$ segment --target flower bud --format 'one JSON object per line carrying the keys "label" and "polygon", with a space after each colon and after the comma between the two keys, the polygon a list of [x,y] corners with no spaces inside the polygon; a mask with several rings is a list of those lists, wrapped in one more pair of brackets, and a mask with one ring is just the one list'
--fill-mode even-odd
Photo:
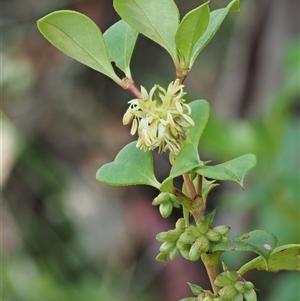
{"label": "flower bud", "polygon": [[221,287],[223,287],[227,285],[232,284],[232,282],[227,276],[226,272],[223,272],[219,274],[216,278],[214,282],[215,285]]}
{"label": "flower bud", "polygon": [[168,253],[175,247],[175,243],[173,242],[164,242],[160,247],[159,249],[161,253],[167,254]]}
{"label": "flower bud", "polygon": [[233,271],[228,271],[230,270],[226,271],[226,274],[228,278],[233,282],[231,283],[236,283],[234,282],[238,281],[238,274],[237,272],[232,270]]}
{"label": "flower bud", "polygon": [[203,222],[197,223],[197,227],[198,229],[201,234],[205,234],[207,232],[208,228],[208,223],[205,221],[201,221]]}
{"label": "flower bud", "polygon": [[169,202],[170,200],[170,193],[166,192],[164,192],[160,193],[152,202],[152,205],[156,206],[166,202]]}
{"label": "flower bud", "polygon": [[167,231],[165,239],[165,241],[172,242],[178,241],[177,240],[181,233],[178,230],[174,229],[172,230]]}
{"label": "flower bud", "polygon": [[233,284],[232,284],[224,286],[219,292],[219,295],[222,301],[232,301],[239,293],[236,289]]}
{"label": "flower bud", "polygon": [[196,238],[194,237],[189,236],[185,231],[184,233],[183,233],[179,236],[178,241],[180,243],[186,244],[190,244],[194,242],[195,242]]}
{"label": "flower bud", "polygon": [[198,237],[195,242],[194,244],[200,254],[203,253],[204,253],[208,252],[210,245],[210,243],[206,236],[202,235],[203,236]]}
{"label": "flower bud", "polygon": [[205,235],[206,235],[206,236],[209,240],[213,242],[217,242],[221,241],[222,237],[222,235],[218,232],[213,229],[208,229],[208,230]]}
{"label": "flower bud", "polygon": [[254,288],[254,286],[252,282],[248,281],[246,281],[245,284],[246,289],[249,290]]}
{"label": "flower bud", "polygon": [[169,232],[161,232],[156,235],[156,240],[160,242],[165,242],[167,238],[167,233]]}
{"label": "flower bud", "polygon": [[179,218],[181,219],[178,219],[175,225],[175,228],[178,230],[184,230],[185,228],[185,219],[183,218]]}
{"label": "flower bud", "polygon": [[195,242],[191,247],[190,251],[189,252],[189,260],[193,261],[197,261],[200,257],[200,252],[198,250],[197,245],[196,247]]}
{"label": "flower bud", "polygon": [[244,298],[247,300],[245,301],[257,301],[257,297],[256,293],[254,289],[249,289],[251,290],[247,290],[244,294]]}
{"label": "flower bud", "polygon": [[243,301],[244,299],[243,298],[243,294],[242,293],[238,293],[238,295],[233,299],[231,300],[234,301]]}
{"label": "flower bud", "polygon": [[160,253],[156,256],[156,260],[158,261],[162,261],[160,262],[166,263],[167,261],[167,254],[161,253]]}
{"label": "flower bud", "polygon": [[230,230],[231,228],[228,226],[224,225],[220,225],[213,228],[213,229],[218,232],[222,235],[226,235]]}
{"label": "flower bud", "polygon": [[204,298],[203,301],[212,301],[215,300],[210,297],[208,296]]}
{"label": "flower bud", "polygon": [[189,225],[186,229],[185,233],[190,237],[192,237],[196,238],[200,236],[201,235],[197,227],[193,225]]}
{"label": "flower bud", "polygon": [[180,251],[176,245],[170,252],[169,256],[171,260],[175,260],[178,256],[180,253]]}
{"label": "flower bud", "polygon": [[245,292],[247,289],[245,283],[245,281],[237,281],[234,285],[238,292],[242,293],[246,293]]}
{"label": "flower bud", "polygon": [[164,202],[159,205],[159,210],[162,217],[165,218],[169,217],[173,209],[173,206],[171,202]]}

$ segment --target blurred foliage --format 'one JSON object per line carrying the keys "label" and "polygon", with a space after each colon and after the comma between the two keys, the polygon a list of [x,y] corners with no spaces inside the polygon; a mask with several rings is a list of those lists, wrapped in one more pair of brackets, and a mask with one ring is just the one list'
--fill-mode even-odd
{"label": "blurred foliage", "polygon": [[[130,301],[173,300],[189,295],[189,288],[184,282],[188,281],[196,283],[205,277],[199,265],[196,272],[181,267],[180,272],[165,273],[177,263],[171,263],[164,267],[154,260],[158,247],[155,243],[155,233],[172,227],[172,222],[141,225],[152,214],[151,199],[156,193],[143,187],[138,192],[125,189],[110,190],[97,182],[94,176],[100,165],[113,159],[118,150],[133,138],[128,135],[129,129],[121,126],[121,118],[130,96],[105,78],[58,53],[41,37],[36,28],[36,19],[55,9],[75,9],[87,14],[104,30],[118,19],[111,6],[111,1],[40,1],[38,5],[36,1],[5,0],[1,3],[3,10],[2,35],[3,47],[1,51],[3,66],[1,81],[2,99],[1,133],[2,137],[1,153],[2,239],[2,299],[6,301],[115,300]],[[218,208],[220,217],[233,228],[233,235],[259,228],[272,232],[278,236],[280,244],[299,242],[299,38],[289,40],[282,51],[280,84],[273,90],[268,90],[252,117],[229,120],[213,112],[203,137],[200,152],[203,158],[221,162],[246,153],[257,154],[258,164],[245,181],[245,191],[241,191],[238,186],[223,185],[216,189],[211,201]],[[241,16],[231,16],[199,59],[186,83],[186,89],[198,97],[213,101],[219,73],[237,18],[255,18],[245,10]],[[148,89],[155,83],[166,83],[175,76],[171,60],[162,49],[140,36],[133,58],[133,77]],[[256,271],[248,274],[260,290],[259,298],[265,301],[282,300],[297,301],[298,273],[284,273],[272,274]],[[224,259],[231,269],[245,259],[244,254],[228,253]],[[183,14],[198,5],[199,1],[177,1]],[[168,165],[162,156],[157,159],[161,178]],[[212,8],[218,8],[218,1],[211,1]],[[169,280],[164,291],[163,279]],[[184,277],[185,270],[190,273],[186,281]],[[137,204],[145,204],[144,212]],[[250,3],[255,8],[259,1]],[[171,291],[178,294],[172,299]],[[235,83],[227,88],[234,89]],[[141,191],[148,195],[141,197]],[[133,216],[138,222],[132,222]],[[137,194],[137,201],[132,201]]]}

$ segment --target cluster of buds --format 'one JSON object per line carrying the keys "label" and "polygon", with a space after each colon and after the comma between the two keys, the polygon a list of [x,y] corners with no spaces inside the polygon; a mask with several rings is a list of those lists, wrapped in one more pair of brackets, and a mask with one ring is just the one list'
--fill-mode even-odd
{"label": "cluster of buds", "polygon": [[180,207],[179,198],[175,195],[171,193],[167,192],[162,192],[153,200],[152,205],[157,206],[159,206],[159,210],[162,217],[165,218],[169,217],[173,209],[173,207],[178,208]]}
{"label": "cluster of buds", "polygon": [[179,253],[186,259],[191,261],[195,261],[199,259],[202,253],[207,253],[212,245],[220,242],[224,242],[228,240],[226,236],[231,227],[223,225],[212,228],[209,225],[206,221],[185,227],[185,223],[184,219],[179,219],[176,225],[176,229],[165,232],[159,233],[156,238],[158,241],[163,242],[160,248],[160,252],[156,259],[161,261],[166,262],[167,254],[170,253],[170,259],[172,260],[177,257]]}
{"label": "cluster of buds", "polygon": [[202,253],[207,253],[212,245],[220,242],[224,242],[228,240],[226,235],[230,230],[229,226],[222,225],[212,228],[209,225],[205,220],[201,222],[194,225],[190,225],[186,228],[184,233],[182,233],[177,242],[177,246],[179,249],[183,257],[191,261],[195,261],[199,259]]}
{"label": "cluster of buds", "polygon": [[243,301],[244,299],[247,301],[257,301],[257,296],[255,291],[254,286],[251,282],[247,281],[240,277],[236,271],[231,271],[227,270],[218,275],[214,282],[216,286],[222,287],[219,292],[219,296],[222,301]]}
{"label": "cluster of buds", "polygon": [[177,78],[175,81],[170,83],[167,90],[156,84],[148,93],[144,87],[141,88],[142,99],[134,99],[128,102],[130,105],[123,117],[123,124],[126,125],[132,122],[131,133],[133,136],[138,131],[138,136],[137,147],[145,151],[151,150],[158,148],[159,154],[170,149],[170,159],[177,155],[181,149],[186,138],[186,133],[187,127],[194,126],[194,121],[189,117],[191,110],[188,104],[185,104],[183,97],[186,94],[183,90],[183,84],[182,86]]}

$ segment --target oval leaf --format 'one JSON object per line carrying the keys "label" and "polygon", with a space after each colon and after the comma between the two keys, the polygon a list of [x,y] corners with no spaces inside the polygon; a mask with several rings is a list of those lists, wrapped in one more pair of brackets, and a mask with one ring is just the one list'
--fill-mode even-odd
{"label": "oval leaf", "polygon": [[282,270],[295,271],[300,271],[300,244],[290,244],[286,245],[280,246],[274,249],[272,253],[270,254],[269,259],[267,265],[265,263],[262,257],[258,257],[252,260],[241,267],[238,273],[243,274],[252,269],[265,270],[271,272],[277,272]]}
{"label": "oval leaf", "polygon": [[277,243],[277,239],[275,235],[262,230],[256,230],[240,236],[236,238],[232,239],[227,242],[221,243],[215,245],[212,250],[213,252],[218,251],[251,251],[256,253],[261,256],[266,265],[272,251],[273,251]]}
{"label": "oval leaf", "polygon": [[125,0],[114,0],[114,7],[118,14],[132,27],[136,30],[165,48],[171,55],[174,61],[176,60],[176,55],[175,36],[179,22],[179,14],[178,9],[173,0]]}
{"label": "oval leaf", "polygon": [[190,142],[194,144],[197,148],[202,134],[207,124],[209,117],[210,112],[210,108],[209,104],[206,100],[200,99],[202,100],[196,100],[188,104],[190,105],[191,111],[190,117],[192,118],[195,124],[194,127],[189,127],[187,134],[186,143]]}
{"label": "oval leaf", "polygon": [[189,68],[191,55],[194,47],[206,30],[209,23],[210,16],[210,12],[208,2],[189,12],[182,20],[176,33],[175,41],[176,41],[177,52],[180,61],[183,68]]}
{"label": "oval leaf", "polygon": [[204,48],[210,41],[213,37],[221,25],[228,13],[228,12],[235,11],[240,11],[239,8],[239,0],[233,0],[228,4],[226,8],[216,10],[212,12],[211,11],[209,23],[206,31],[198,41],[195,45],[193,51],[191,58],[190,67],[191,68],[195,61],[197,57]]}
{"label": "oval leaf", "polygon": [[246,154],[244,155],[224,163],[215,166],[211,166],[203,165],[197,167],[194,171],[197,173],[209,178],[217,180],[224,180],[235,181],[243,187],[243,182],[244,178],[249,171],[256,165],[256,159],[255,155],[251,154]]}
{"label": "oval leaf", "polygon": [[103,37],[101,32],[97,25],[90,19],[86,16],[78,12],[65,10],[63,11],[57,11],[49,14],[38,21],[38,28],[47,40],[64,53],[74,59],[106,75],[118,83],[122,82],[115,73],[112,66],[109,58],[107,52]]}
{"label": "oval leaf", "polygon": [[109,28],[104,34],[104,38],[107,48],[110,59],[115,62],[116,66],[124,72],[128,78],[131,78],[130,66],[130,62],[135,45],[138,36],[138,32],[122,20],[120,20]]}
{"label": "oval leaf", "polygon": [[151,152],[145,152],[141,150],[136,147],[136,141],[134,141],[125,146],[118,154],[113,162],[103,165],[98,171],[96,175],[97,180],[110,185],[115,186],[124,186],[142,184],[151,186],[155,187],[159,189],[160,184],[155,177],[153,169],[153,161]]}

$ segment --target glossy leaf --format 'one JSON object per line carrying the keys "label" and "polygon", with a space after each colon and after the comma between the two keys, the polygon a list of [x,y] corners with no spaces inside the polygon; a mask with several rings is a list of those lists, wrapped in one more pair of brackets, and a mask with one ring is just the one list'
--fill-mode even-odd
{"label": "glossy leaf", "polygon": [[220,251],[251,251],[256,253],[261,256],[265,263],[266,264],[272,251],[273,251],[277,243],[277,239],[275,235],[262,230],[255,230],[253,231],[230,240],[226,242],[220,243],[214,246],[212,250],[213,252]]}
{"label": "glossy leaf", "polygon": [[65,11],[57,11],[47,15],[38,21],[38,27],[40,31],[46,39],[61,51],[72,58],[106,75],[118,83],[122,82],[115,73],[108,56],[105,43],[101,32],[97,25],[93,21],[83,14],[73,11],[63,10]]}
{"label": "glossy leaf", "polygon": [[243,274],[250,270],[254,269],[263,270],[271,272],[277,272],[282,270],[295,271],[300,271],[300,244],[290,244],[286,245],[280,246],[274,249],[272,253],[270,254],[269,259],[267,265],[261,256],[258,257],[245,264],[237,273]]}
{"label": "glossy leaf", "polygon": [[177,53],[182,66],[185,68],[189,68],[191,56],[195,45],[199,40],[206,30],[208,26],[210,17],[210,12],[208,2],[189,12],[182,20],[176,33],[175,42],[176,40]]}
{"label": "glossy leaf", "polygon": [[135,45],[138,36],[138,32],[122,20],[120,20],[109,28],[104,34],[104,38],[107,48],[110,59],[115,62],[116,66],[124,72],[128,78],[131,78],[130,66],[130,62]]}
{"label": "glossy leaf", "polygon": [[148,185],[159,188],[160,184],[156,179],[154,174],[153,167],[153,161],[151,152],[145,152],[141,150],[136,147],[136,141],[134,141],[125,146],[118,154],[113,162],[103,165],[98,171],[96,175],[97,180],[101,182],[106,183],[113,186],[124,186],[141,184]]}
{"label": "glossy leaf", "polygon": [[193,53],[191,58],[190,67],[191,68],[195,61],[197,57],[204,48],[210,41],[213,37],[221,25],[225,18],[229,12],[238,12],[240,11],[239,6],[239,0],[233,0],[228,4],[226,8],[219,9],[211,12],[210,16],[210,20],[206,31],[198,41],[195,46],[193,50]]}
{"label": "glossy leaf", "polygon": [[172,57],[175,62],[176,59],[176,55],[175,36],[179,22],[179,14],[178,9],[173,0],[125,0],[114,0],[114,8],[124,21],[128,23],[132,27],[139,32],[157,43],[166,49]]}
{"label": "glossy leaf", "polygon": [[197,167],[194,171],[197,173],[209,178],[217,180],[224,180],[235,181],[243,187],[243,182],[244,178],[249,171],[256,165],[256,159],[255,155],[251,154],[247,154],[221,164],[213,166],[203,165]]}

